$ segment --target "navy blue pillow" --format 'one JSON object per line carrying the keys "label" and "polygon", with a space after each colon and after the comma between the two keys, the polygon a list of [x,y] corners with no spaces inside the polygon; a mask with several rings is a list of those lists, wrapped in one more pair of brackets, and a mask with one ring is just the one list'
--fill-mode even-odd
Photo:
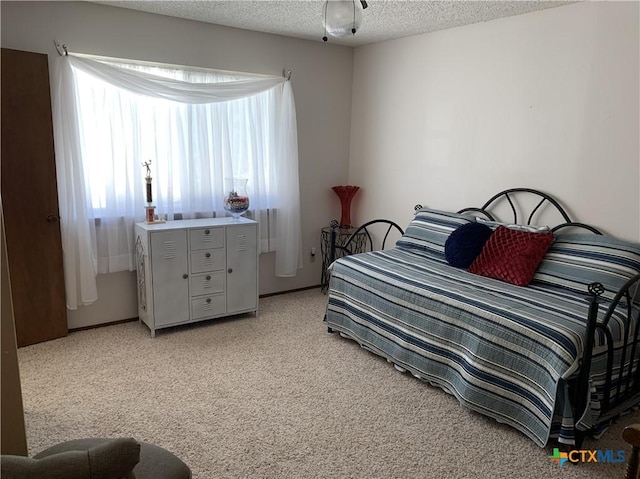
{"label": "navy blue pillow", "polygon": [[494,231],[485,224],[475,222],[462,225],[452,232],[447,239],[445,243],[445,258],[450,265],[461,268],[468,268],[479,255],[485,243]]}

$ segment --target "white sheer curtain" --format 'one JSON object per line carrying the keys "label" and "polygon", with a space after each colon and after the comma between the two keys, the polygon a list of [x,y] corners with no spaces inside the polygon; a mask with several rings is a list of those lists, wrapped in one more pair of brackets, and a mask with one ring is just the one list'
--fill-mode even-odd
{"label": "white sheer curtain", "polygon": [[247,177],[252,216],[259,222],[261,252],[276,251],[276,276],[294,276],[301,265],[297,133],[294,101],[290,83],[279,77],[251,77],[208,70],[149,66],[105,60],[100,61],[69,55],[59,58],[57,89],[54,96],[54,117],[67,304],[70,309],[97,300],[96,274],[135,269],[133,224],[144,219],[145,187],[143,162],[150,160],[153,180],[153,202],[159,215],[170,220],[183,218],[223,216],[223,179],[227,177]]}

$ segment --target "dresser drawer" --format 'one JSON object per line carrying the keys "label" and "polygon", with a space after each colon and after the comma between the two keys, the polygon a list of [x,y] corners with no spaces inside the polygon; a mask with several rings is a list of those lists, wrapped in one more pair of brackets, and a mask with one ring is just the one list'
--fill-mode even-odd
{"label": "dresser drawer", "polygon": [[199,273],[211,271],[217,271],[224,270],[226,257],[224,248],[217,248],[219,249],[201,250],[190,253],[190,269],[191,273]]}
{"label": "dresser drawer", "polygon": [[212,227],[208,228],[194,229],[189,230],[190,250],[199,250],[220,248],[224,248],[225,244],[225,229],[221,227]]}
{"label": "dresser drawer", "polygon": [[197,298],[191,300],[191,318],[195,320],[196,319],[218,316],[226,313],[226,302],[225,297],[222,293],[218,295],[209,295]]}
{"label": "dresser drawer", "polygon": [[191,275],[189,284],[190,288],[190,297],[208,294],[223,293],[225,290],[225,273],[224,272],[219,272],[207,274],[203,274]]}

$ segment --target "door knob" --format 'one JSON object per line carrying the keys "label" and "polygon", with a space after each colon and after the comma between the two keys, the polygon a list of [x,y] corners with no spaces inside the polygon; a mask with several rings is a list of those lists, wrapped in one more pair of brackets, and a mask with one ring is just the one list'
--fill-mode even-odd
{"label": "door knob", "polygon": [[60,219],[59,215],[52,214],[48,214],[46,218],[47,222],[54,223],[56,222]]}
{"label": "door knob", "polygon": [[188,273],[187,275],[186,273],[182,275],[183,279],[187,279],[188,277]]}
{"label": "door knob", "polygon": [[233,269],[231,268],[230,269],[229,267],[228,272],[230,275],[233,271]]}

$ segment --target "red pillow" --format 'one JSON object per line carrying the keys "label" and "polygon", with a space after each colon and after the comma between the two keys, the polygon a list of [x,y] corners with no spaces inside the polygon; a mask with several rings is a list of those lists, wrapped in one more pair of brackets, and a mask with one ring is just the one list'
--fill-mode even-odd
{"label": "red pillow", "polygon": [[469,272],[480,275],[497,279],[520,286],[525,286],[529,284],[549,247],[552,243],[554,238],[552,233],[536,233],[510,229],[504,226],[499,226],[489,238],[485,244],[480,254],[469,267]]}

